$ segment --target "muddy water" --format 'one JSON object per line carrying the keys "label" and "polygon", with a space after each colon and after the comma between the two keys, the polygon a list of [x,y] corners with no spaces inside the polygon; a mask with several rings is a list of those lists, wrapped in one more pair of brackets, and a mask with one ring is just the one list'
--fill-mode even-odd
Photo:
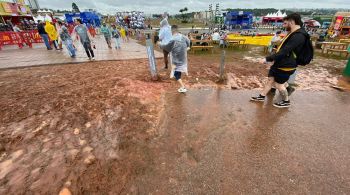
{"label": "muddy water", "polygon": [[278,109],[271,106],[272,96],[264,103],[253,103],[248,101],[252,91],[208,90],[192,90],[185,94],[168,93],[165,97],[166,104],[160,129],[160,136],[150,144],[154,163],[147,168],[143,174],[132,181],[132,191],[144,194],[249,194],[319,194],[350,194],[350,122],[347,117],[350,110],[350,94],[335,92],[309,92],[297,91],[291,98],[293,105],[288,109]]}

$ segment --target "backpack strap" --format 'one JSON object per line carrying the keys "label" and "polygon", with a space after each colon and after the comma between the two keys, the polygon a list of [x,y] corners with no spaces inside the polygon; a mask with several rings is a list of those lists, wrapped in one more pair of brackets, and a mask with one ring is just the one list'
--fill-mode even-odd
{"label": "backpack strap", "polygon": [[[284,38],[283,38],[282,42],[277,49],[277,52],[280,51],[281,48],[287,39],[288,40],[291,36],[292,35],[298,33],[300,33],[305,34],[303,33],[298,30],[303,29],[301,28],[291,33],[287,34],[288,35]],[[310,37],[308,37],[305,35],[307,39],[308,38]]]}
{"label": "backpack strap", "polygon": [[281,48],[285,42],[294,32],[292,33],[287,34],[287,36],[283,38],[283,39],[281,43],[278,47],[276,52],[279,52]]}

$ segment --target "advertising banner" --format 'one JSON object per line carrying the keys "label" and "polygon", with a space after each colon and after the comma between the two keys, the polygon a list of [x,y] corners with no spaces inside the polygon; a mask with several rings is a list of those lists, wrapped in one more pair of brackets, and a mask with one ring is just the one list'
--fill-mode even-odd
{"label": "advertising banner", "polygon": [[337,16],[336,19],[334,27],[335,30],[339,30],[340,28],[341,22],[342,24],[343,16]]}

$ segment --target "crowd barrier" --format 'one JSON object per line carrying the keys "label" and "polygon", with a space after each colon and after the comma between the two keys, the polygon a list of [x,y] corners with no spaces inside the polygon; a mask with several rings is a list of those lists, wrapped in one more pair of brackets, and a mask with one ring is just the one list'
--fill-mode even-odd
{"label": "crowd barrier", "polygon": [[0,32],[0,50],[1,50],[3,46],[10,45],[18,45],[18,46],[20,49],[24,47],[25,45],[30,47],[31,49],[33,43],[43,43],[43,41],[37,30],[33,30],[29,31],[15,32],[10,31],[6,32]]}
{"label": "crowd barrier", "polygon": [[[27,47],[32,48],[32,44],[35,43],[43,43],[43,41],[37,30],[32,30],[28,31],[16,32],[10,31],[0,32],[0,50],[1,50],[3,46],[10,45],[17,45],[20,49],[24,47],[25,46],[29,46]],[[88,29],[90,33],[94,38],[98,33],[99,35],[99,29],[96,29],[92,27],[91,27]],[[72,34],[74,27],[73,25],[68,25],[70,26],[67,26],[69,33]]]}

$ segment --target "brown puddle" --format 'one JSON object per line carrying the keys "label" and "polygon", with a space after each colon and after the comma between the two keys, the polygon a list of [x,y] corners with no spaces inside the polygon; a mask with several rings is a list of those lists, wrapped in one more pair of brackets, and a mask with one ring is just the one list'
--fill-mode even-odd
{"label": "brown puddle", "polygon": [[159,137],[150,144],[153,164],[146,168],[144,174],[131,181],[133,189],[140,193],[151,194],[225,194],[246,193],[250,194],[271,193],[287,194],[292,193],[304,194],[323,193],[335,193],[350,192],[345,184],[349,179],[349,170],[347,165],[350,158],[349,148],[350,138],[350,132],[346,131],[350,126],[346,113],[350,111],[349,103],[350,99],[349,94],[334,92],[296,92],[292,98],[293,106],[288,109],[279,109],[272,107],[272,96],[264,103],[253,103],[248,101],[252,91],[217,90],[210,89],[192,90],[185,94],[168,93],[165,97],[166,102]]}

